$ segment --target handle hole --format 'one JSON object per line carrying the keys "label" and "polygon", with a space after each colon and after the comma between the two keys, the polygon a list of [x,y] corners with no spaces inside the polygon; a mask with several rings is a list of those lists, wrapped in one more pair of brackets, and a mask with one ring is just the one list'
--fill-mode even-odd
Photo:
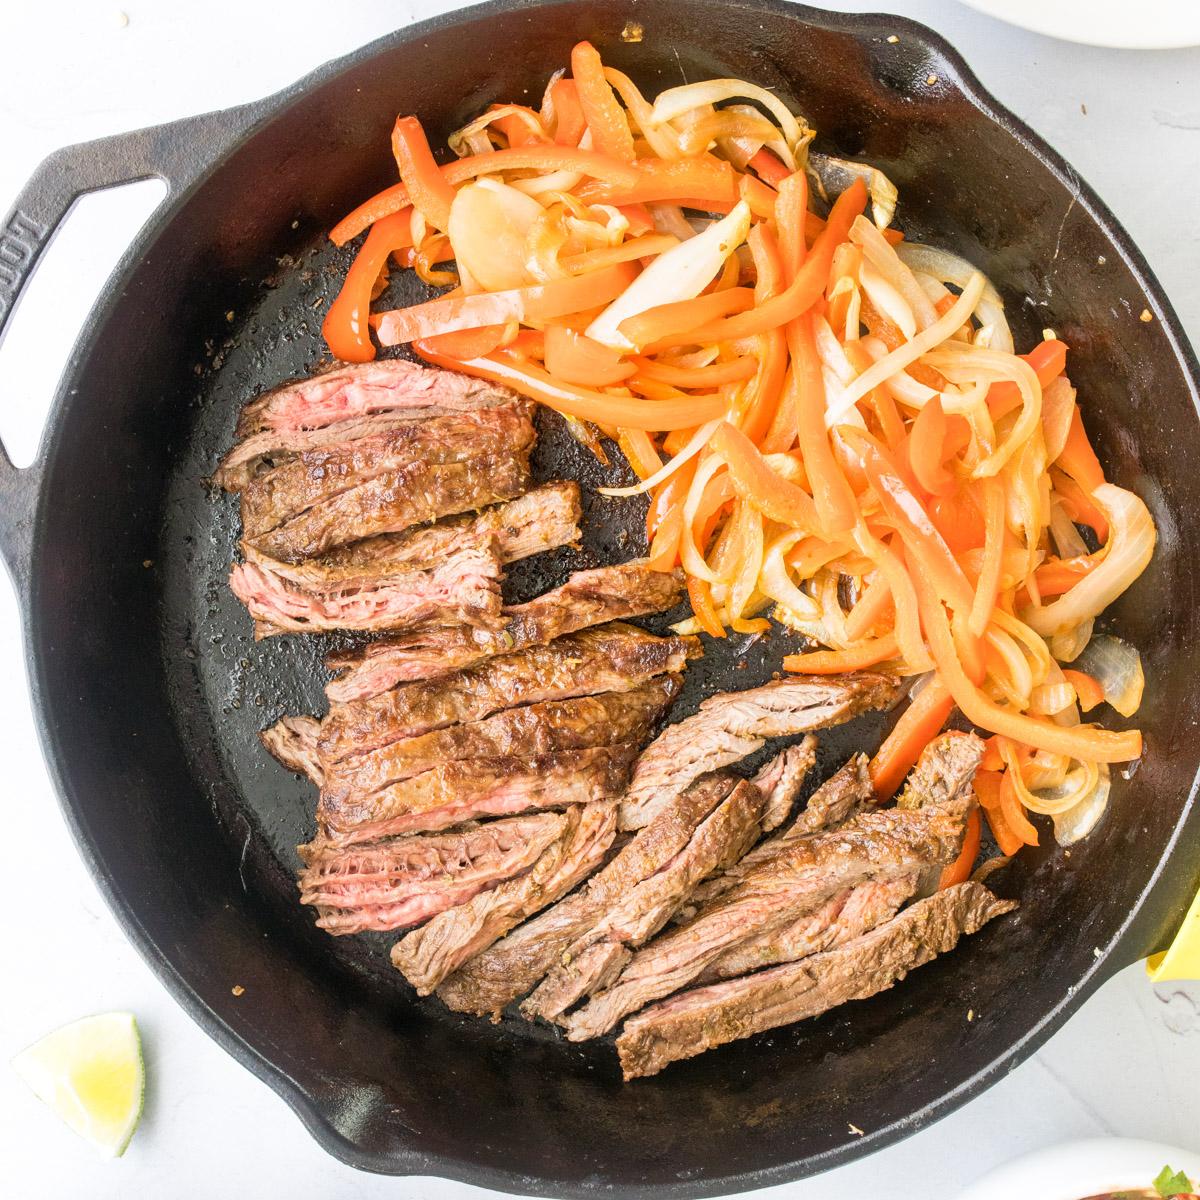
{"label": "handle hole", "polygon": [[0,438],[15,466],[26,467],[35,461],[49,410],[70,353],[107,278],[144,224],[168,191],[162,180],[152,179],[117,186],[83,196],[71,208],[20,297],[0,349]]}

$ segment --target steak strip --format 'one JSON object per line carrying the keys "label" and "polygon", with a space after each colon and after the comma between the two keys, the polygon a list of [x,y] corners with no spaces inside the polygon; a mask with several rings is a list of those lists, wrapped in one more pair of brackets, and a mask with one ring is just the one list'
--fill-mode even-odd
{"label": "steak strip", "polygon": [[658,932],[701,879],[737,860],[759,834],[764,802],[763,793],[750,781],[739,782],[727,799],[698,826],[688,843],[667,865],[635,886],[622,900],[606,911],[586,935],[576,941],[522,1006],[524,1015],[552,1021],[588,994],[612,980],[632,956],[629,948],[636,948]]}
{"label": "steak strip", "polygon": [[260,553],[288,563],[319,556],[334,547],[379,534],[397,532],[450,515],[468,512],[501,501],[510,500],[526,491],[529,483],[529,447],[485,455],[463,462],[443,463],[412,462],[397,470],[383,473],[316,504],[265,533],[244,538]]}
{"label": "steak strip", "polygon": [[396,929],[417,924],[529,869],[540,855],[564,831],[563,819],[552,813],[496,821],[448,834],[394,839],[366,846],[328,850],[309,861],[299,877],[301,903],[318,907],[318,926],[335,935]]}
{"label": "steak strip", "polygon": [[502,623],[501,560],[490,539],[472,544],[466,541],[440,563],[423,566],[399,566],[386,573],[377,570],[369,581],[359,579],[340,584],[313,584],[316,572],[305,564],[298,568],[259,554],[247,545],[248,560],[232,567],[229,586],[254,619],[256,639],[284,633],[306,633],[341,629],[364,631],[401,629],[431,623],[494,628]]}
{"label": "steak strip", "polygon": [[596,693],[633,690],[658,674],[682,671],[688,659],[701,653],[697,638],[657,637],[633,626],[615,623],[560,638],[544,646],[496,657],[455,675],[414,683],[362,701],[333,705],[323,724],[319,747],[323,760],[334,762],[447,726],[481,720],[498,711],[518,705],[572,698]]}
{"label": "steak strip", "polygon": [[616,1043],[625,1080],[655,1074],[673,1061],[694,1056],[718,1045],[812,1017],[853,1000],[865,999],[891,987],[913,969],[954,948],[962,934],[973,934],[989,921],[1016,908],[1016,903],[998,899],[981,885],[967,881],[917,903],[878,928],[838,948],[795,963],[684,993],[651,1007],[629,1020]]}
{"label": "steak strip", "polygon": [[763,832],[774,830],[786,820],[797,800],[805,780],[815,761],[818,739],[810,733],[798,744],[786,748],[767,762],[752,779],[766,798],[762,822]]}
{"label": "steak strip", "polygon": [[398,942],[391,951],[392,961],[421,995],[427,995],[465,961],[484,950],[526,918],[567,893],[596,868],[616,836],[616,804],[610,803],[574,807],[562,817],[566,828],[560,838],[547,848],[528,872],[439,915]]}
{"label": "steak strip", "polygon": [[650,680],[629,691],[532,704],[502,711],[479,721],[457,725],[397,741],[369,753],[322,764],[326,775],[322,798],[323,809],[329,814],[350,812],[371,794],[452,761],[484,757],[545,755],[559,751],[639,741],[661,716],[679,690],[680,675],[666,674]]}
{"label": "steak strip", "polygon": [[334,653],[327,660],[327,666],[338,675],[326,688],[330,701],[340,702],[369,697],[392,688],[398,683],[434,677],[474,665],[491,656],[544,644],[560,636],[614,620],[664,611],[675,606],[682,598],[682,577],[677,573],[653,572],[643,559],[621,565],[577,572],[562,586],[524,604],[503,609],[504,627],[495,632],[470,629],[429,628],[396,637],[381,639],[353,650]]}
{"label": "steak strip", "polygon": [[283,766],[299,774],[303,774],[319,786],[324,778],[317,749],[317,741],[320,731],[320,723],[316,718],[302,717],[284,717],[273,726],[261,732],[259,736],[265,747]]}
{"label": "steak strip", "polygon": [[341,808],[333,808],[324,797],[316,813],[328,838],[345,845],[402,833],[442,829],[464,821],[618,798],[626,785],[639,743],[628,742],[527,757],[497,757],[449,762]]}
{"label": "steak strip", "polygon": [[900,681],[894,676],[864,672],[851,675],[781,679],[755,689],[715,696],[703,702],[693,716],[667,728],[646,750],[636,766],[633,781],[621,809],[621,828],[637,829],[651,819],[658,808],[703,772],[727,765],[758,751],[769,738],[799,734],[842,723],[865,711],[890,705],[899,693]]}
{"label": "steak strip", "polygon": [[427,368],[403,359],[383,359],[364,364],[351,365],[303,379],[290,381],[256,398],[244,407],[237,426],[238,439],[269,430],[282,433],[326,427],[374,413],[436,407],[451,411],[472,410],[511,400],[513,392],[462,374]]}
{"label": "steak strip", "polygon": [[698,979],[703,982],[742,975],[777,963],[790,962],[833,948],[861,935],[892,917],[916,890],[919,874],[915,872],[886,880],[871,880],[836,894],[818,908],[797,918],[793,923],[745,942],[718,958]]}
{"label": "steak strip", "polygon": [[534,438],[529,405],[521,400],[481,410],[447,414],[405,424],[350,441],[303,452],[291,461],[255,477],[240,493],[244,537],[252,541],[320,503],[327,502],[380,476],[405,472],[415,464],[438,465],[460,464],[478,459],[528,450]]}
{"label": "steak strip", "polygon": [[738,780],[722,772],[702,778],[665,809],[656,820],[637,833],[585,887],[519,928],[488,950],[472,959],[446,980],[438,990],[439,997],[453,1010],[482,1014],[497,1013],[531,989],[548,972],[568,946],[596,922],[608,907],[618,902],[644,880],[658,872],[686,847],[697,826],[732,792]]}
{"label": "steak strip", "polygon": [[611,988],[595,996],[590,1003],[567,1019],[568,1037],[575,1041],[602,1035],[629,1013],[690,983],[722,955],[755,937],[771,932],[812,910],[838,892],[872,878],[893,878],[911,873],[929,864],[946,864],[957,858],[963,838],[967,804],[910,811],[892,810],[861,813],[837,829],[794,841],[743,879],[709,909],[640,950]]}

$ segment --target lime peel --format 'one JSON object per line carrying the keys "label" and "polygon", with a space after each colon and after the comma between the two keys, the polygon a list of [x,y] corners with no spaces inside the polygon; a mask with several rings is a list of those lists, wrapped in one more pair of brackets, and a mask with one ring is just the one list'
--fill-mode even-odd
{"label": "lime peel", "polygon": [[13,1058],[12,1069],[66,1124],[109,1158],[122,1155],[137,1127],[142,1111],[144,1095],[144,1066],[140,1036],[134,1015],[127,1012],[111,1012],[77,1020],[51,1033]]}

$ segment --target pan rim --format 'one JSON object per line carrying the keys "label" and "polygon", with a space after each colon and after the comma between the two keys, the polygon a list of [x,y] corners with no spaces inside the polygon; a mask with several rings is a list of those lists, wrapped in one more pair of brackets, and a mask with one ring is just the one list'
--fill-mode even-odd
{"label": "pan rim", "polygon": [[[590,1197],[614,1190],[605,1184],[525,1175],[460,1156],[413,1147],[384,1152],[365,1150],[341,1134],[322,1103],[212,1008],[144,927],[133,902],[125,898],[97,851],[88,830],[87,802],[70,784],[67,758],[46,703],[47,649],[39,638],[38,572],[32,570],[22,616],[35,718],[46,762],[71,833],[89,870],[128,937],[182,1007],[214,1040],[283,1098],[322,1148],[351,1167],[376,1173],[402,1175],[429,1174],[513,1193]],[[849,33],[860,41],[898,33],[919,42],[949,68],[944,80],[1076,194],[1078,204],[1114,248],[1137,281],[1167,337],[1196,410],[1200,415],[1200,366],[1170,302],[1139,249],[1097,194],[1056,151],[985,89],[957,51],[943,37],[916,21],[883,13],[839,13],[779,0],[729,0],[724,8],[772,15],[819,28]],[[631,1196],[704,1197],[780,1184],[828,1170],[893,1144],[956,1110],[1038,1049],[1111,973],[1119,950],[1163,883],[1167,864],[1197,814],[1197,784],[1195,780],[1162,860],[1154,866],[1136,903],[1090,970],[1016,1042],[968,1079],[924,1107],[864,1137],[803,1160],[692,1181],[621,1188],[619,1194]],[[119,282],[190,200],[193,193],[230,156],[317,85],[330,82],[386,50],[508,12],[570,7],[568,0],[487,0],[395,31],[322,66],[286,88],[249,106],[257,115],[189,185],[165,201],[124,256],[96,304],[90,332],[72,348],[48,422],[42,458],[43,467],[53,459],[64,431],[61,411],[75,379],[92,353],[95,338],[119,305]],[[41,542],[50,498],[44,488],[38,497],[33,543]]]}

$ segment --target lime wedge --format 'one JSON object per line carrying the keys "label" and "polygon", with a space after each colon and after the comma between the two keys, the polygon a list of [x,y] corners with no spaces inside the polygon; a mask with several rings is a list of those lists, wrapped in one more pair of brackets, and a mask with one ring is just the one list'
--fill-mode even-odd
{"label": "lime wedge", "polygon": [[133,1014],[125,1012],[113,1012],[85,1018],[57,1029],[13,1058],[12,1067],[25,1083],[70,1127],[108,1157],[118,1157],[125,1151],[141,1116],[144,1091],[144,1068],[139,1031]]}

